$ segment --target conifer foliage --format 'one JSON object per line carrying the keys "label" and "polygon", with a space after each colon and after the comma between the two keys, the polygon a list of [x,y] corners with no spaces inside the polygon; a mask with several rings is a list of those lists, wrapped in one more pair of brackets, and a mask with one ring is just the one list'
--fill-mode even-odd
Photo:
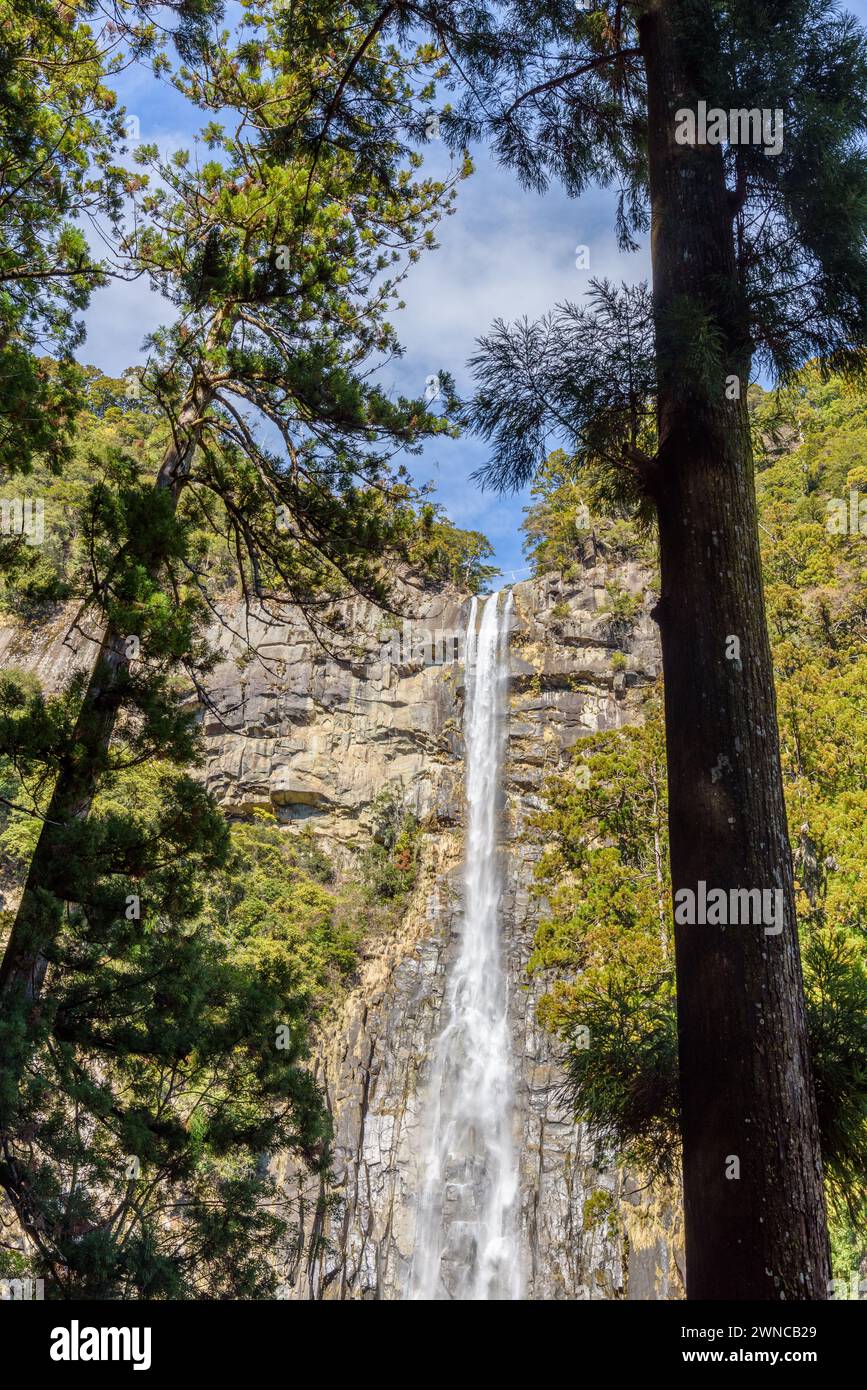
{"label": "conifer foliage", "polygon": [[[591,7],[552,2],[421,7],[449,53],[461,96],[445,128],[461,139],[484,134],[526,185],[542,189],[552,177],[578,196],[593,184],[618,188],[616,227],[624,250],[649,230],[652,265],[652,341],[638,291],[621,292],[618,313],[631,321],[640,370],[614,385],[611,369],[623,341],[612,320],[611,290],[598,284],[589,310],[563,305],[546,324],[496,330],[482,345],[479,393],[469,413],[496,448],[487,476],[497,486],[524,482],[544,460],[546,430],[589,462],[620,473],[620,491],[656,519],[662,590],[656,612],[663,653],[672,889],[694,894],[702,882],[725,894],[741,888],[783,892],[785,926],[774,946],[757,930],[722,933],[696,923],[675,929],[688,1297],[826,1298],[829,1270],[817,1114],[811,1075],[770,651],[763,599],[747,400],[751,370],[759,363],[785,378],[812,356],[850,371],[862,367],[867,319],[867,167],[862,146],[867,114],[867,37],[854,20],[822,0],[795,0],[772,6],[714,0],[613,0]],[[596,365],[583,345],[614,330]],[[656,427],[647,446],[636,435],[652,408]],[[735,637],[743,659],[729,659]]]}
{"label": "conifer foliage", "polygon": [[[302,865],[285,862],[281,872],[299,877],[299,893],[251,938],[204,885],[237,866],[224,818],[192,773],[201,755],[197,701],[214,660],[204,632],[214,617],[214,555],[230,556],[231,583],[273,623],[288,602],[304,613],[320,641],[335,598],[348,592],[388,600],[387,559],[420,542],[412,491],[392,455],[451,427],[422,400],[394,399],[373,381],[374,369],[401,351],[387,317],[407,268],[433,240],[433,223],[450,205],[452,185],[422,178],[405,132],[437,66],[432,48],[393,50],[364,36],[366,13],[325,2],[251,8],[226,32],[210,4],[179,5],[172,45],[157,43],[146,6],[118,8],[116,32],[129,62],[147,56],[157,74],[185,97],[204,123],[197,149],[165,159],[146,138],[131,148],[113,94],[98,85],[112,64],[79,16],[49,8],[9,50],[11,97],[24,90],[44,155],[30,147],[65,196],[33,222],[47,282],[41,298],[17,290],[7,300],[10,349],[24,374],[15,391],[67,392],[64,418],[29,439],[27,464],[44,476],[62,466],[78,515],[53,580],[16,539],[3,555],[8,586],[25,604],[60,595],[73,600],[81,664],[65,690],[49,698],[14,671],[0,684],[0,750],[13,831],[26,842],[24,891],[6,936],[0,975],[0,1183],[54,1296],[244,1297],[271,1291],[293,1219],[262,1158],[281,1149],[325,1170],[329,1127],[320,1092],[302,1062],[323,986],[352,964],[352,937],[326,900],[305,947],[290,927],[312,892]],[[107,272],[60,219],[92,204],[111,214],[117,264],[125,274],[146,276],[166,300],[169,326],[152,336],[148,365],[118,389],[67,361],[78,337],[70,316]],[[48,119],[16,75],[30,51],[60,40],[66,41],[65,62],[42,66]],[[56,358],[37,361],[36,323],[54,333]]]}

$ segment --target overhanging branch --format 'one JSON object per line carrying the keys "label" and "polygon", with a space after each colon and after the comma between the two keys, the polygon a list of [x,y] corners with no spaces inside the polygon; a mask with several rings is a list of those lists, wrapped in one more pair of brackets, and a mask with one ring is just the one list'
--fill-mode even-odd
{"label": "overhanging branch", "polygon": [[554,90],[568,82],[600,68],[611,62],[626,58],[642,56],[639,48],[629,48],[619,49],[613,53],[599,56],[578,68],[534,86],[519,96],[505,113],[505,118],[509,119],[518,106],[527,100],[547,91]]}

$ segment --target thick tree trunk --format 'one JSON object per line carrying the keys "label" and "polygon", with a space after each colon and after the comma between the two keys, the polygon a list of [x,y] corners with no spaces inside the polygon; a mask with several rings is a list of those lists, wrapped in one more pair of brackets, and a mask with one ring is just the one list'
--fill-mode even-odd
{"label": "thick tree trunk", "polygon": [[[687,1288],[689,1299],[826,1299],[830,1270],[816,1110],[810,1074],[791,862],[782,785],[771,661],[763,602],[752,459],[745,399],[750,365],[748,329],[736,268],[730,208],[719,147],[677,145],[674,113],[709,97],[686,64],[675,23],[681,0],[658,0],[639,23],[648,86],[653,282],[659,365],[659,436],[658,509],[662,582],[659,609],[665,687],[673,890],[725,889],[781,890],[782,922],[741,925],[675,925],[683,1142]],[[720,335],[724,365],[717,384],[703,385],[694,348],[684,351],[684,326],[703,314]],[[740,380],[741,400],[727,400],[722,384],[727,374]]]}
{"label": "thick tree trunk", "polygon": [[[63,885],[67,878],[62,828],[89,814],[104,757],[110,743],[118,712],[114,693],[119,677],[129,666],[123,635],[109,629],[103,636],[78,716],[69,759],[61,765],[29,868],[21,901],[0,966],[0,1012],[7,1015],[24,1004],[30,1008],[29,1023],[33,1022],[44,982],[50,949],[60,925],[59,906],[65,896]],[[177,502],[197,441],[196,423],[210,400],[210,390],[204,382],[193,385],[178,418],[174,439],[165,452],[155,484],[157,490],[170,490]],[[0,1061],[0,1133],[7,1127],[28,1048],[29,1027],[21,1038],[21,1048],[8,1048]]]}

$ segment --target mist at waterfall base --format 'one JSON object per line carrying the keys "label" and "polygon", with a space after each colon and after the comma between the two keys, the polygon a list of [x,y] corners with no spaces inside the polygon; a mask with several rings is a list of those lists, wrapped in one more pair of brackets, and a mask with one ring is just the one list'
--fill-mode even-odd
{"label": "mist at waterfall base", "polygon": [[423,1125],[423,1175],[408,1296],[418,1300],[516,1300],[523,1294],[518,1234],[518,1158],[513,1137],[514,1097],[505,964],[500,931],[501,875],[497,843],[507,731],[509,631],[512,608],[511,589],[482,600],[472,599],[467,632],[464,728],[467,817],[463,877],[464,905],[457,951],[446,979],[442,1029],[433,1048]]}

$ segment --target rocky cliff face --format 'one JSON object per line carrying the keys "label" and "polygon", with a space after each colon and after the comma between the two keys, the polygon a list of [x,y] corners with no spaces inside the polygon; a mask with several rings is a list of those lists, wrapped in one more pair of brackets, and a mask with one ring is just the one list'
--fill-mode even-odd
{"label": "rocky cliff face", "polygon": [[[315,1065],[336,1125],[334,1181],[327,1198],[283,1157],[275,1160],[281,1179],[300,1199],[303,1239],[285,1255],[285,1296],[298,1299],[396,1299],[403,1296],[412,1259],[428,1064],[461,918],[463,657],[469,598],[451,590],[414,599],[412,624],[393,620],[359,600],[342,606],[343,638],[328,653],[299,622],[226,612],[226,625],[214,634],[224,657],[212,680],[213,711],[206,713],[207,779],[230,815],[271,806],[289,834],[307,826],[349,868],[354,845],[368,837],[373,801],[385,787],[394,790],[424,825],[424,859],[414,895],[399,929],[366,944],[357,983],[319,1039]],[[516,1086],[515,1137],[521,1161],[521,1226],[527,1298],[540,1299],[682,1297],[682,1256],[673,1207],[622,1191],[618,1175],[595,1169],[590,1143],[558,1102],[560,1079],[553,1042],[535,1023],[535,1005],[546,984],[525,974],[540,908],[530,891],[536,847],[521,839],[547,775],[566,766],[573,745],[584,736],[639,718],[642,689],[659,673],[656,631],[645,606],[629,630],[613,630],[604,611],[606,579],[639,593],[646,578],[635,565],[607,569],[601,561],[569,583],[551,577],[514,586],[515,620],[511,644],[509,744],[502,837],[504,884],[502,924],[507,955]],[[34,667],[47,687],[57,686],[76,662],[75,650],[62,643],[65,624],[60,619],[36,649],[26,635],[0,630],[0,663]]]}
{"label": "rocky cliff face", "polygon": [[[303,1252],[287,1261],[285,1291],[290,1298],[400,1298],[406,1287],[413,1249],[428,1064],[461,915],[463,653],[469,600],[455,592],[424,598],[412,623],[389,628],[379,613],[358,601],[346,607],[342,661],[327,656],[300,629],[252,629],[247,636],[264,661],[245,665],[243,643],[226,640],[226,659],[215,676],[214,701],[234,732],[210,721],[208,781],[230,810],[270,804],[289,829],[306,824],[341,858],[365,830],[373,800],[386,786],[396,791],[425,827],[425,854],[416,892],[399,932],[368,946],[357,985],[320,1041],[316,1066],[335,1121],[335,1183],[325,1216],[317,1205],[317,1192],[284,1162],[280,1176],[297,1189],[305,1214]],[[642,690],[659,672],[656,632],[645,606],[629,632],[613,632],[603,609],[608,578],[640,593],[645,577],[635,565],[608,571],[602,562],[575,581],[541,580],[516,585],[511,657],[509,749],[502,848],[505,886],[502,918],[508,961],[517,1097],[515,1135],[521,1158],[521,1217],[527,1296],[536,1299],[681,1297],[677,1232],[669,1208],[651,1209],[645,1196],[622,1199],[616,1174],[596,1171],[588,1139],[558,1104],[559,1074],[551,1039],[535,1023],[536,1002],[545,985],[525,974],[540,908],[529,892],[536,849],[521,839],[547,774],[566,766],[571,748],[582,737],[638,718]],[[595,1220],[585,1210],[588,1199],[602,1190],[613,1199],[592,1204]]]}

